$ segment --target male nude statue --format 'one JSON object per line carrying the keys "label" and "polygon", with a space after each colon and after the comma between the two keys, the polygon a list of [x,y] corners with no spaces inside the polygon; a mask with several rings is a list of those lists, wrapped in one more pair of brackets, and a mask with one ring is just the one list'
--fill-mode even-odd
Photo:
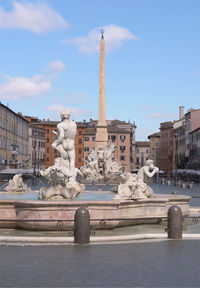
{"label": "male nude statue", "polygon": [[75,150],[74,146],[75,142],[75,138],[77,129],[76,123],[74,121],[70,120],[70,112],[66,111],[62,112],[60,116],[61,116],[62,122],[57,125],[57,128],[59,132],[59,138],[54,130],[54,133],[57,137],[53,143],[52,142],[52,147],[57,150],[60,154],[62,158],[69,161],[69,171],[73,171],[75,167]]}

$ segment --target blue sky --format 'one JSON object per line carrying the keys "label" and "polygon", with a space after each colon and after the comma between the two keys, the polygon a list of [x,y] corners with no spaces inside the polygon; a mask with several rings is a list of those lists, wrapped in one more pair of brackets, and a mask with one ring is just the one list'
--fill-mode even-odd
{"label": "blue sky", "polygon": [[178,106],[185,105],[185,113],[190,107],[199,108],[200,80],[200,0],[194,0],[60,0],[20,1],[0,0],[0,101],[7,105],[16,112],[48,119],[59,120],[60,111],[64,109],[70,110],[72,114],[72,119],[78,121],[98,118],[99,46],[100,28],[105,30],[106,56],[106,109],[107,119],[115,119],[135,121],[137,127],[136,140],[146,140],[149,134],[159,131],[160,122],[178,119]]}

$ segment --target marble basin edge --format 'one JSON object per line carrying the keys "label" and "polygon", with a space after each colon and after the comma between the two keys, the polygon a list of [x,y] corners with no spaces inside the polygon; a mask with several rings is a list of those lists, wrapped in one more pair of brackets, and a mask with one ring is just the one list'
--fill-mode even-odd
{"label": "marble basin edge", "polygon": [[[49,231],[62,229],[57,224],[62,221],[64,228],[70,227],[73,228],[74,224],[74,215],[76,210],[80,207],[85,207],[89,210],[91,222],[91,228],[99,226],[99,229],[110,229],[116,227],[150,223],[157,221],[157,218],[162,218],[167,217],[167,212],[170,206],[177,205],[182,209],[183,216],[186,216],[190,214],[190,209],[189,204],[190,196],[176,195],[156,195],[156,198],[141,199],[136,201],[130,200],[118,200],[96,201],[48,201],[26,200],[0,200],[0,221],[0,228],[13,228],[31,230],[45,230]],[[139,220],[127,220],[130,219],[136,218]],[[101,222],[105,219],[109,219],[103,222]],[[151,220],[155,217],[155,221]]]}

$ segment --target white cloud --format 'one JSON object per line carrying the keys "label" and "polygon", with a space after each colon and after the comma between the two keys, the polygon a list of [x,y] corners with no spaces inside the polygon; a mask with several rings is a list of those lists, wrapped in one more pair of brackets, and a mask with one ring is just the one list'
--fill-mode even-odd
{"label": "white cloud", "polygon": [[176,113],[165,113],[159,112],[155,112],[147,116],[150,118],[157,119],[174,119],[178,116],[177,115]]}
{"label": "white cloud", "polygon": [[151,106],[145,105],[143,106],[142,107],[141,105],[140,110],[145,111],[149,111],[151,108]]}
{"label": "white cloud", "polygon": [[15,1],[11,4],[13,4],[13,10],[7,12],[0,5],[0,28],[7,29],[25,29],[33,32],[34,33],[39,34],[47,32],[54,31],[58,29],[65,29],[69,26],[64,19],[54,10],[45,3],[39,2],[35,3],[29,2],[24,2],[20,3]]}
{"label": "white cloud", "polygon": [[5,76],[5,78],[4,83],[0,84],[0,98],[12,99],[16,100],[24,98],[31,98],[37,96],[39,96],[41,93],[49,91],[51,89],[51,85],[50,81],[45,80],[43,76],[41,75],[37,75],[30,78],[20,77],[15,77]]}
{"label": "white cloud", "polygon": [[123,42],[123,41],[130,40],[137,40],[138,38],[131,33],[128,29],[112,24],[110,25],[105,26],[101,27],[98,27],[90,31],[87,36],[83,37],[80,37],[72,39],[72,43],[73,41],[78,47],[80,51],[88,54],[92,54],[99,50],[99,41],[101,36],[100,32],[102,28],[104,31],[104,37],[106,41],[106,51],[110,51],[121,46]]}
{"label": "white cloud", "polygon": [[43,69],[50,72],[60,72],[64,70],[65,68],[65,67],[64,63],[58,60],[56,61],[54,61],[50,62],[46,68]]}
{"label": "white cloud", "polygon": [[88,114],[88,111],[81,109],[77,107],[67,107],[63,105],[59,104],[55,105],[53,105],[46,107],[46,110],[51,111],[49,112],[53,112],[52,113],[51,117],[56,118],[54,117],[58,118],[61,112],[64,111],[69,111],[72,115],[72,117],[78,117],[76,118],[84,116]]}

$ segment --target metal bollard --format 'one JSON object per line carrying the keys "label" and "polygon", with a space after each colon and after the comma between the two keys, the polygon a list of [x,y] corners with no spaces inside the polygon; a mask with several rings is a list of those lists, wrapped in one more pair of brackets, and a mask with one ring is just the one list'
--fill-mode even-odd
{"label": "metal bollard", "polygon": [[83,207],[81,207],[77,209],[74,216],[74,242],[75,244],[79,244],[81,245],[90,243],[90,215],[87,209]]}
{"label": "metal bollard", "polygon": [[173,205],[175,206],[171,206],[168,211],[168,227],[166,230],[168,233],[168,238],[171,239],[182,239],[182,212],[181,207]]}

